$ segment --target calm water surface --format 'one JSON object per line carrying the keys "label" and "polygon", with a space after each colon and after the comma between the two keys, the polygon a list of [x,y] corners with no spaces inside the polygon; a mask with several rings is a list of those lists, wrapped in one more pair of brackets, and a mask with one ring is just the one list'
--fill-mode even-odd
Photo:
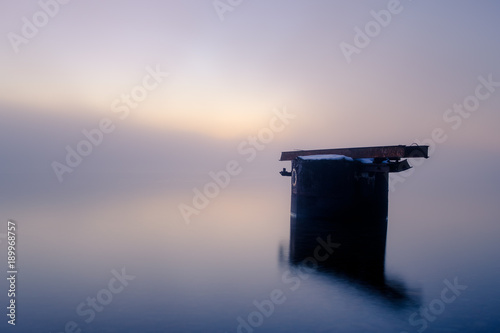
{"label": "calm water surface", "polygon": [[[153,182],[138,185],[122,180],[111,186],[93,182],[75,182],[49,194],[38,194],[5,202],[2,208],[11,212],[19,225],[18,237],[19,279],[17,332],[64,332],[66,325],[75,325],[84,332],[416,332],[500,332],[499,301],[500,251],[497,201],[491,195],[471,196],[438,183],[409,181],[390,194],[385,276],[382,281],[373,281],[326,268],[313,269],[289,263],[290,179],[273,175],[266,178],[236,180],[186,226],[176,206],[181,202],[189,202],[194,184]],[[459,284],[463,290],[445,292],[447,303],[442,301],[443,291],[451,283]],[[96,297],[104,303],[93,308],[86,302]],[[109,282],[117,275],[126,274],[125,283]],[[5,291],[8,286],[4,280],[0,286]]]}

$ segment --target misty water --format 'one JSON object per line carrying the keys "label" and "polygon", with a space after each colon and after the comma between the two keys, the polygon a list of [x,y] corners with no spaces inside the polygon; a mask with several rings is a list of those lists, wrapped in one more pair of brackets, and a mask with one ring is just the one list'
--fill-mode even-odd
{"label": "misty water", "polygon": [[[471,175],[467,181],[457,182],[475,164],[470,161],[456,167],[453,173],[431,174],[433,170],[446,170],[447,159],[437,158],[419,167],[404,182],[396,183],[389,195],[389,213],[384,280],[374,282],[369,277],[358,278],[334,269],[314,269],[291,263],[289,255],[290,227],[290,178],[280,176],[274,166],[259,177],[236,177],[187,226],[179,212],[178,204],[192,199],[194,187],[204,185],[203,181],[166,181],[160,177],[117,176],[76,173],[74,179],[44,194],[42,184],[33,183],[33,195],[22,196],[12,188],[14,200],[5,200],[2,209],[9,211],[18,224],[18,260],[17,331],[22,332],[133,332],[499,332],[498,301],[500,292],[497,286],[500,276],[498,206],[493,168],[483,168],[483,173]],[[94,309],[86,301],[97,297],[99,301]],[[0,285],[3,291],[8,288],[5,280]],[[450,291],[450,283],[461,286]]]}
{"label": "misty water", "polygon": [[[244,0],[121,1],[3,0],[0,15],[0,167],[0,333],[106,333],[195,332],[204,333],[359,332],[407,333],[455,332],[500,332],[500,121],[500,1],[450,1],[382,0],[378,1]],[[352,247],[328,239],[328,225],[321,232],[324,237],[310,244],[291,228],[291,179],[278,174],[291,163],[278,161],[282,151],[398,145],[430,145],[430,159],[409,161],[414,168],[392,176],[389,186],[388,212],[387,229],[385,248],[380,246],[380,229],[365,227]],[[212,180],[211,173],[230,169],[234,171],[226,188],[211,187],[208,203],[197,196]],[[16,225],[16,282],[10,281],[7,228],[11,219]],[[329,265],[342,251],[347,267]],[[293,251],[305,243],[310,245],[304,259]],[[8,306],[15,299],[15,323]],[[317,231],[304,222],[302,232]],[[191,216],[187,224],[179,208]],[[351,225],[341,231],[359,231]],[[233,161],[242,168],[236,173]]]}

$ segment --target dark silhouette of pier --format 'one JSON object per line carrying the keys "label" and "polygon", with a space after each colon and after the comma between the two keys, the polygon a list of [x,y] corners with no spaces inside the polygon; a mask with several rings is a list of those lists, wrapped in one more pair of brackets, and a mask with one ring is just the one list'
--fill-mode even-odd
{"label": "dark silhouette of pier", "polygon": [[385,146],[381,147],[366,147],[284,152],[280,160],[292,160],[292,169],[289,173],[286,169],[280,172],[284,176],[291,176],[291,207],[289,261],[291,265],[313,264],[316,270],[339,277],[343,277],[369,287],[398,302],[405,302],[411,300],[400,283],[389,283],[385,275],[385,259],[388,218],[388,203],[389,173],[407,170],[411,167],[405,158],[428,158],[428,146]]}

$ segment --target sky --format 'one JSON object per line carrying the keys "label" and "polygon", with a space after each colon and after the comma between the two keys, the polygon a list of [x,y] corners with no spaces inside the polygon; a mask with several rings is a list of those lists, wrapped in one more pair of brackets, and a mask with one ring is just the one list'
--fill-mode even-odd
{"label": "sky", "polygon": [[[169,179],[194,178],[224,164],[232,156],[239,156],[237,146],[268,126],[277,108],[296,116],[266,147],[264,161],[276,162],[282,150],[424,143],[431,143],[432,154],[446,148],[450,151],[465,151],[489,158],[498,156],[499,91],[480,89],[489,95],[469,112],[446,111],[475,93],[477,86],[484,81],[500,82],[498,31],[500,27],[497,18],[500,5],[493,1],[248,1],[67,1],[46,1],[7,1],[0,3],[0,31],[4,36],[0,44],[0,100],[3,171],[10,174],[47,175],[46,182],[58,184],[52,162],[64,162],[68,145],[74,149],[84,137],[82,131],[97,128],[102,119],[109,119],[115,128],[79,167],[65,178],[77,178],[78,172],[167,172]],[[132,107],[125,107],[123,97],[135,90],[142,99]],[[144,90],[141,86],[151,71],[162,72],[157,81],[147,81],[152,90]],[[436,129],[441,142],[434,144],[433,134]],[[281,164],[263,164],[261,171]]]}

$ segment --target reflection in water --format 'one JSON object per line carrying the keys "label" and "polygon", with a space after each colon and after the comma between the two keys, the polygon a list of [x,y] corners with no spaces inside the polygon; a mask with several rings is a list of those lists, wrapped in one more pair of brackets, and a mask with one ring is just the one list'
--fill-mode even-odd
{"label": "reflection in water", "polygon": [[291,236],[288,251],[285,245],[280,245],[279,254],[280,262],[287,263],[293,268],[307,270],[331,279],[336,285],[340,282],[347,283],[352,286],[384,301],[390,306],[399,308],[414,307],[418,306],[420,295],[408,289],[403,281],[393,277],[388,277],[385,271],[385,248],[386,238],[385,234],[372,234],[367,240],[362,237],[348,237],[344,234],[336,232],[334,228],[337,224],[331,223],[328,227],[326,221],[322,224],[313,224],[314,228],[305,229],[304,227],[300,228],[306,221],[297,222],[296,218],[292,218]]}

